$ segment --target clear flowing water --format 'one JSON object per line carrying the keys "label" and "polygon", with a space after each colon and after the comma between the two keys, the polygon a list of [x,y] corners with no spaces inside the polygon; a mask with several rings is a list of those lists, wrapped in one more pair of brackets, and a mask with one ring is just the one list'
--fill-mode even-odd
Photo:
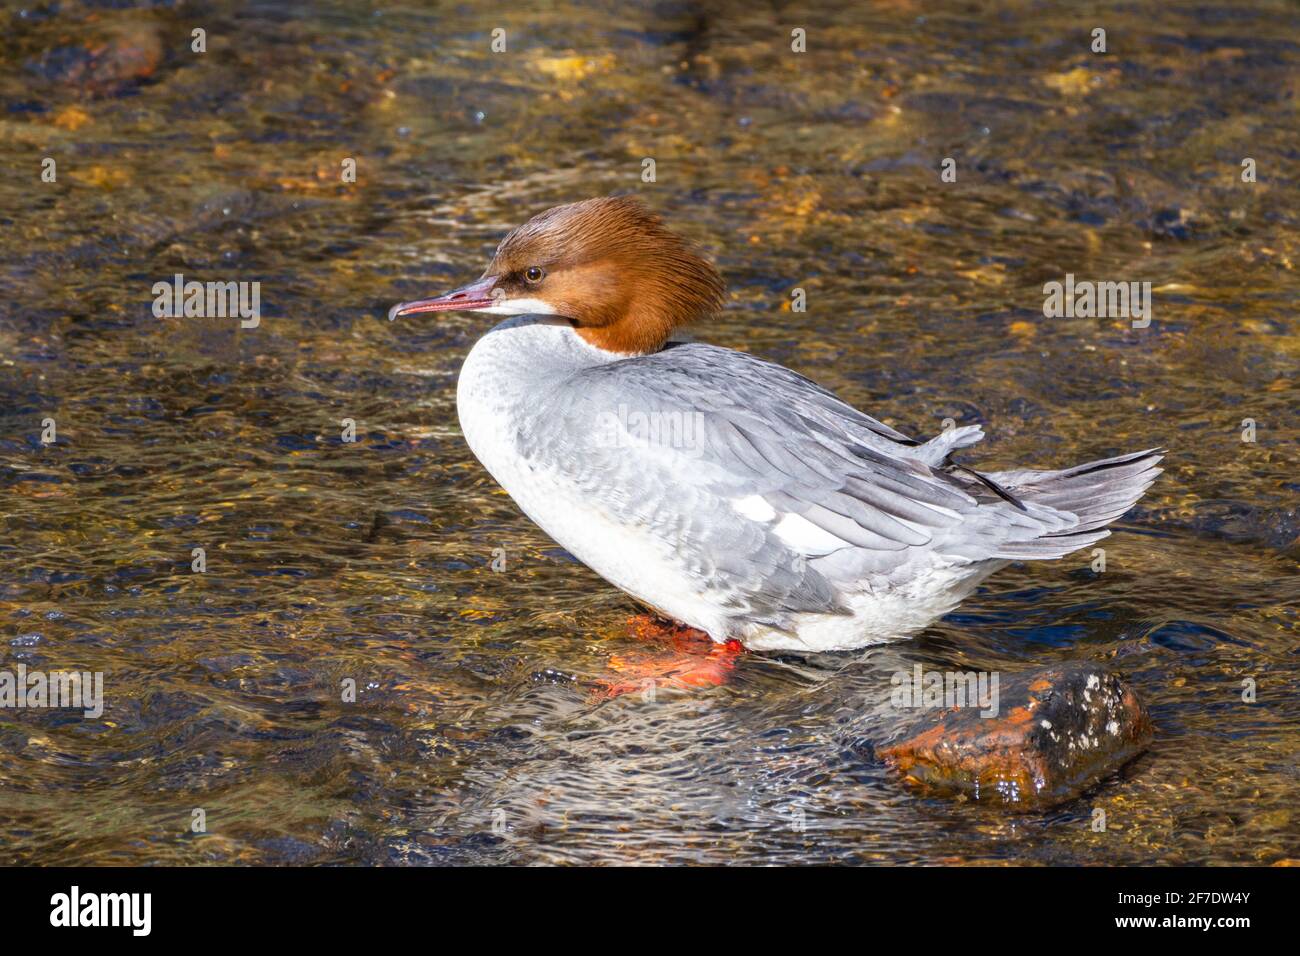
{"label": "clear flowing water", "polygon": [[[1300,857],[1300,639],[1297,635],[1296,395],[1300,144],[1300,10],[1294,2],[916,4],[902,0],[833,13],[742,3],[432,5],[267,3],[17,3],[0,14],[0,361],[0,669],[103,671],[106,709],[98,721],[68,711],[0,710],[0,861],[52,863],[542,863],[799,862],[1272,863]],[[986,426],[969,464],[1059,466],[1156,444],[1170,447],[1166,473],[1106,543],[1107,570],[1094,574],[1088,554],[1004,570],[957,612],[912,641],[823,658],[747,655],[723,688],[601,701],[591,687],[638,645],[624,626],[634,607],[525,520],[464,447],[453,406],[457,367],[489,319],[464,315],[385,322],[388,306],[474,278],[504,230],[552,204],[618,191],[637,193],[706,248],[729,280],[729,306],[699,337],[786,363],[903,430],[928,436],[947,418]],[[1084,796],[1050,812],[1010,812],[908,791],[872,755],[912,717],[889,707],[892,672],[912,665],[1011,672],[1064,661],[1105,662],[1129,677],[1152,711],[1158,734],[1149,753]],[[1043,285],[1065,277],[1153,283],[1154,321],[1043,317]],[[154,317],[152,285],[178,273],[203,281],[261,281],[262,321]],[[1095,26],[1107,29],[1107,53],[1089,51]],[[807,312],[789,310],[793,287],[807,290]],[[957,182],[940,181],[942,158],[956,158]],[[791,29],[806,29],[807,53],[791,52]],[[207,572],[191,571],[192,549],[206,549]],[[191,52],[193,28],[206,30],[206,53]]]}

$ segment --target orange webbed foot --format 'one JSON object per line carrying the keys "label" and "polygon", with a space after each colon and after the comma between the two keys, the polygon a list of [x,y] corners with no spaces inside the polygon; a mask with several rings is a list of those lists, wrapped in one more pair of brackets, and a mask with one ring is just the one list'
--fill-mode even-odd
{"label": "orange webbed foot", "polygon": [[628,654],[612,655],[608,664],[620,679],[599,681],[602,697],[613,698],[629,693],[652,694],[660,689],[686,689],[721,686],[726,683],[738,657],[745,651],[739,641],[731,640],[721,644],[712,641],[706,633],[677,623],[659,619],[646,614],[638,614],[628,621],[628,631],[631,636],[660,646]]}

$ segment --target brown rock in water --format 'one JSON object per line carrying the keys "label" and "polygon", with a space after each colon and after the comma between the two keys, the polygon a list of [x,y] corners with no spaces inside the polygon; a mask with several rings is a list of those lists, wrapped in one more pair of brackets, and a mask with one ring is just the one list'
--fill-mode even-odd
{"label": "brown rock in water", "polygon": [[146,21],[128,21],[117,25],[102,39],[70,47],[61,47],[44,55],[37,66],[39,72],[55,82],[76,88],[94,97],[119,95],[155,73],[163,58],[163,46],[158,27]]}
{"label": "brown rock in water", "polygon": [[879,750],[878,754],[913,783],[987,802],[1026,807],[1045,807],[1070,799],[1144,750],[1154,735],[1149,715],[1134,691],[1117,676],[1093,665],[1070,664],[1008,677],[999,689],[999,716],[982,718],[978,707],[955,707],[933,712],[903,739]]}

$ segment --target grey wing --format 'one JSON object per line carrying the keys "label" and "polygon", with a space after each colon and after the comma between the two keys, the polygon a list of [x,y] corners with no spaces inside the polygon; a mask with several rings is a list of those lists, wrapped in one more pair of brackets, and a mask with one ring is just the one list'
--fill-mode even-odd
{"label": "grey wing", "polygon": [[620,523],[639,525],[668,543],[738,612],[780,628],[797,612],[837,613],[845,585],[867,588],[906,575],[909,566],[941,554],[951,559],[977,561],[993,557],[1003,539],[1035,536],[1068,526],[1071,516],[1039,508],[1018,507],[987,493],[978,483],[927,464],[926,447],[849,406],[798,374],[746,354],[691,342],[651,355],[586,369],[562,383],[546,403],[549,412],[520,437],[525,455],[543,456]]}

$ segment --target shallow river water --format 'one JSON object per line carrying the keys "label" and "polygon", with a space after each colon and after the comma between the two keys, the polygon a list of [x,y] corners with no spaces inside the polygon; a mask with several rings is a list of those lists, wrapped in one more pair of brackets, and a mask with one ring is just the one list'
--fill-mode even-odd
{"label": "shallow river water", "polygon": [[[1300,858],[1300,637],[1297,633],[1297,295],[1300,291],[1300,7],[1266,0],[1140,4],[890,2],[829,14],[765,4],[294,4],[269,0],[204,4],[16,3],[0,16],[0,669],[103,671],[104,713],[0,709],[0,863],[748,863],[791,862],[1272,863]],[[904,431],[930,436],[946,418],[983,425],[989,437],[962,460],[985,467],[1058,466],[1162,444],[1166,472],[1107,542],[1103,574],[1087,554],[1001,571],[959,610],[912,641],[821,658],[748,654],[722,688],[602,701],[591,688],[638,645],[624,625],[636,608],[533,527],[463,445],[453,403],[457,368],[489,317],[384,320],[388,306],[476,278],[503,231],[552,204],[613,192],[637,193],[706,249],[729,281],[728,308],[697,335],[787,364]],[[913,667],[1013,672],[1062,661],[1104,662],[1132,680],[1158,728],[1150,751],[1085,795],[1052,811],[1014,812],[907,790],[873,755],[910,718],[890,706],[891,674]],[[151,286],[178,273],[201,280],[261,282],[262,321],[154,317]],[[1065,277],[1153,284],[1153,320],[1043,317],[1043,285]],[[806,29],[807,53],[791,52],[791,29]],[[790,311],[793,287],[807,290],[807,312]],[[1107,29],[1107,53],[1089,50],[1096,26]],[[940,181],[943,158],[956,158],[956,182]]]}

